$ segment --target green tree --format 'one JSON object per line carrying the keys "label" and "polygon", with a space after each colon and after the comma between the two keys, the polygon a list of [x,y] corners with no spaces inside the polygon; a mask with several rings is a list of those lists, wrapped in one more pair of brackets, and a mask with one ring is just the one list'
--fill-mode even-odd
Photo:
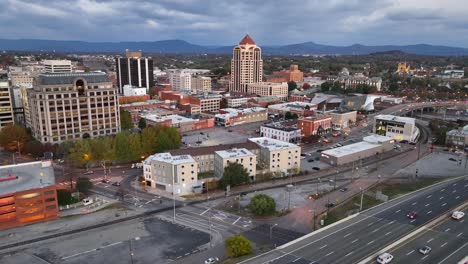
{"label": "green tree", "polygon": [[76,188],[79,192],[86,193],[86,195],[93,186],[93,183],[88,179],[90,178],[84,177],[78,177],[76,181]]}
{"label": "green tree", "polygon": [[24,147],[25,143],[30,139],[30,135],[27,133],[26,129],[20,126],[13,124],[3,127],[0,131],[0,146],[7,150],[16,151],[21,151]]}
{"label": "green tree", "polygon": [[237,163],[230,163],[229,165],[225,167],[223,176],[220,180],[219,182],[219,186],[224,189],[229,185],[231,186],[231,187],[249,182],[250,179],[248,171],[241,164]]}
{"label": "green tree", "polygon": [[140,134],[138,133],[133,133],[129,135],[128,142],[129,161],[136,161],[140,159],[140,158],[143,154],[142,150]]}
{"label": "green tree", "polygon": [[131,161],[132,157],[132,155],[130,151],[129,150],[129,139],[130,133],[126,131],[127,132],[122,132],[116,135],[115,140],[115,156],[116,160],[125,162],[130,161]]}
{"label": "green tree", "polygon": [[138,125],[139,128],[142,129],[146,128],[147,127],[147,123],[145,118],[140,118]]}
{"label": "green tree", "polygon": [[58,204],[61,206],[72,204],[78,202],[80,201],[72,196],[70,191],[63,189],[57,189],[57,196]]}
{"label": "green tree", "polygon": [[132,128],[133,128],[133,124],[131,115],[129,112],[122,109],[120,109],[120,116],[121,128],[123,131],[128,130]]}
{"label": "green tree", "polygon": [[252,197],[250,202],[248,206],[249,210],[255,214],[261,216],[265,216],[274,214],[276,211],[276,204],[274,199],[264,194],[258,194],[253,197]]}
{"label": "green tree", "polygon": [[246,255],[252,254],[253,250],[251,242],[247,238],[240,234],[228,238],[225,242],[226,254],[229,257],[234,258]]}
{"label": "green tree", "polygon": [[70,149],[69,152],[69,158],[77,163],[81,165],[84,165],[90,161],[92,157],[91,154],[91,148],[89,142],[89,140],[77,140]]}
{"label": "green tree", "polygon": [[321,84],[321,91],[323,92],[330,91],[331,87],[332,87],[332,83],[328,81]]}
{"label": "green tree", "polygon": [[145,156],[147,156],[155,153],[156,151],[156,145],[158,133],[155,127],[148,127],[143,129],[141,135],[142,147],[142,151]]}
{"label": "green tree", "polygon": [[297,89],[297,83],[293,81],[291,81],[287,83],[288,85],[288,91],[291,91]]}

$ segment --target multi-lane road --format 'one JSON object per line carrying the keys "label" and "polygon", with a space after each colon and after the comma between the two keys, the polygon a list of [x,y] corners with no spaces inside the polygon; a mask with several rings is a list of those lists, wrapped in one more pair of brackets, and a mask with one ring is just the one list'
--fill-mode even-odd
{"label": "multi-lane road", "polygon": [[[425,225],[433,219],[443,215],[450,217],[448,213],[457,206],[464,203],[468,200],[468,178],[463,178],[434,186],[400,198],[363,212],[348,220],[318,232],[312,233],[293,243],[276,249],[266,254],[248,260],[242,263],[270,263],[279,264],[292,263],[296,264],[309,263],[357,263],[370,256],[375,256],[384,247]],[[439,251],[434,251],[434,257],[443,259],[456,251],[455,241],[446,244],[447,248]],[[449,223],[453,225],[460,224],[464,226],[450,227],[457,232],[456,236],[461,233],[468,233],[465,222],[454,222],[449,219]],[[417,219],[408,219],[407,214],[413,212],[418,213]],[[398,262],[402,263],[413,263],[411,262]],[[411,251],[406,248],[401,249]],[[395,258],[395,263],[399,259]]]}

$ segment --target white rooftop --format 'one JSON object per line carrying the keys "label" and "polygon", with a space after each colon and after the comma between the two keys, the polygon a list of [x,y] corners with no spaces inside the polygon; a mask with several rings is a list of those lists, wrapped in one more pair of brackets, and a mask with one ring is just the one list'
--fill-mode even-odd
{"label": "white rooftop", "polygon": [[379,145],[367,142],[360,142],[352,144],[341,147],[336,148],[323,151],[322,154],[323,154],[335,157],[341,157],[364,151],[370,149],[374,148],[379,147]]}
{"label": "white rooftop", "polygon": [[193,119],[185,117],[179,115],[175,115],[159,116],[154,114],[151,114],[142,116],[143,117],[146,119],[150,121],[157,122],[162,122],[169,119],[172,121],[172,124],[189,123],[189,122],[198,121],[195,119]]}
{"label": "white rooftop", "polygon": [[392,115],[377,115],[376,117],[375,115],[375,120],[380,119],[380,120],[384,120],[400,122],[404,123],[413,124],[415,123],[415,118],[405,117],[396,116]]}
{"label": "white rooftop", "polygon": [[153,161],[157,161],[169,163],[173,165],[175,165],[187,163],[191,163],[195,162],[191,155],[183,155],[173,156],[169,153],[159,153],[150,156],[145,160],[145,164],[150,164],[152,160]]}
{"label": "white rooftop", "polygon": [[249,141],[253,142],[260,146],[260,147],[269,149],[270,150],[279,150],[286,149],[297,148],[298,146],[294,144],[278,140],[264,137],[260,137],[258,138],[250,138]]}
{"label": "white rooftop", "polygon": [[366,142],[376,144],[378,144],[392,140],[394,139],[391,137],[383,136],[375,134],[371,134],[371,135],[364,137],[363,136],[363,141]]}
{"label": "white rooftop", "polygon": [[271,109],[284,111],[288,111],[292,109],[303,109],[307,106],[309,106],[310,110],[312,110],[317,109],[317,105],[312,103],[295,101],[297,102],[288,102],[279,104],[269,105],[268,108]]}
{"label": "white rooftop", "polygon": [[218,151],[215,151],[215,153],[223,158],[228,158],[243,157],[254,156],[255,154],[244,148],[240,148],[242,149],[234,149]]}

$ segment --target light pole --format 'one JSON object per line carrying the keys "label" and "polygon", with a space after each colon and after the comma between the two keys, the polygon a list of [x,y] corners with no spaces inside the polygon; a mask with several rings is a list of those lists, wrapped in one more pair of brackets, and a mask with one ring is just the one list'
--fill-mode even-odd
{"label": "light pole", "polygon": [[360,187],[361,195],[360,203],[360,207],[359,212],[363,211],[362,210],[363,204],[363,195],[364,193],[362,187]]}
{"label": "light pole", "polygon": [[315,213],[315,209],[312,209],[308,211],[310,212],[308,213],[312,212],[313,214],[313,219],[312,223],[313,221],[312,228],[313,226],[313,231],[315,231],[316,217]]}
{"label": "light pole", "polygon": [[209,220],[209,226],[210,240],[210,248],[212,248],[212,226],[211,221],[211,217],[210,215],[208,222]]}
{"label": "light pole", "polygon": [[279,224],[273,224],[275,225],[271,225],[270,228],[270,240],[272,240],[272,232],[274,227],[278,225]]}
{"label": "light pole", "polygon": [[176,216],[175,199],[175,191],[174,193],[175,185],[175,181],[174,177],[175,177],[173,174],[172,181],[172,189],[173,205],[173,220],[174,224],[176,220]]}

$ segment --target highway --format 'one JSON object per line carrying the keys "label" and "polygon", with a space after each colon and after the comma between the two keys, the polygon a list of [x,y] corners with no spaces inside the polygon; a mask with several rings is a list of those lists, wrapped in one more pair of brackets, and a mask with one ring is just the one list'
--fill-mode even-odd
{"label": "highway", "polygon": [[[438,263],[442,264],[445,263],[449,264],[456,263],[464,257],[467,256],[468,248],[468,224],[466,219],[456,220],[447,217],[447,219],[441,223],[427,230],[423,233],[402,245],[388,252],[395,256],[393,263]],[[425,256],[417,251],[424,246],[428,246],[432,249],[430,253]],[[463,211],[468,215],[468,210]]]}
{"label": "highway", "polygon": [[[292,263],[296,264],[309,263],[357,263],[364,258],[376,254],[380,249],[419,228],[440,215],[447,214],[455,207],[468,200],[468,178],[464,178],[437,185],[391,201],[363,212],[350,219],[322,231],[311,233],[295,243],[278,248],[266,254],[248,260],[241,263],[270,263],[279,264]],[[415,219],[408,219],[407,214],[415,211],[419,216]]]}

